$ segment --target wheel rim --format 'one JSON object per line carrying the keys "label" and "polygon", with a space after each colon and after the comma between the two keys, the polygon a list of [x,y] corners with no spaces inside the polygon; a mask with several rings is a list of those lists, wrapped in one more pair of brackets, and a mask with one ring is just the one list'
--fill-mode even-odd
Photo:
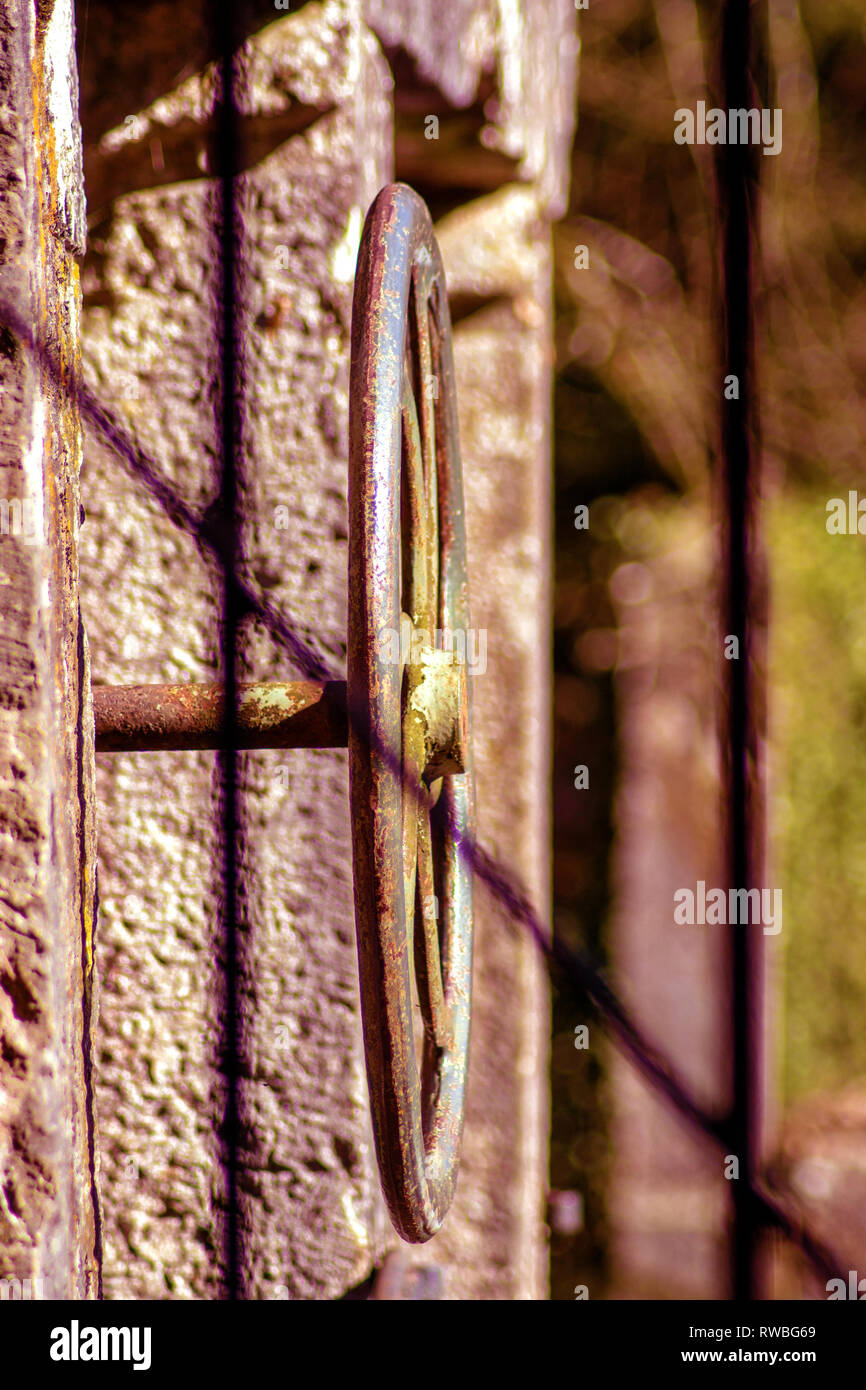
{"label": "wheel rim", "polygon": [[[471,870],[464,847],[474,825],[471,760],[462,775],[444,775],[431,792],[439,797],[432,819],[426,789],[415,793],[424,762],[423,740],[412,698],[421,668],[395,660],[395,635],[404,652],[432,647],[434,630],[469,634],[462,485],[448,307],[441,259],[426,206],[412,190],[399,184],[382,189],[367,215],[358,258],[353,309],[350,402],[348,708],[354,882],[365,1049],[375,1140],[383,1188],[393,1222],[404,1239],[423,1242],[438,1230],[454,1195],[462,1131],[470,1018],[473,914]],[[424,1026],[422,1065],[417,1063],[412,1004],[413,973]],[[467,678],[466,712],[471,750],[471,697]]]}

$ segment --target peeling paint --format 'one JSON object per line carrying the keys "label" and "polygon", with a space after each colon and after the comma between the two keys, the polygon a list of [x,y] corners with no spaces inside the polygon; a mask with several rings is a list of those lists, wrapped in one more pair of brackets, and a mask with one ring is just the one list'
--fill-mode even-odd
{"label": "peeling paint", "polygon": [[351,284],[354,279],[358,250],[363,224],[363,213],[361,208],[356,205],[351,208],[343,235],[333,248],[330,261],[331,276],[339,283]]}
{"label": "peeling paint", "polygon": [[355,1209],[354,1194],[348,1190],[343,1193],[341,1204],[350,1231],[360,1247],[365,1250],[369,1248],[370,1242],[368,1231],[359,1218]]}

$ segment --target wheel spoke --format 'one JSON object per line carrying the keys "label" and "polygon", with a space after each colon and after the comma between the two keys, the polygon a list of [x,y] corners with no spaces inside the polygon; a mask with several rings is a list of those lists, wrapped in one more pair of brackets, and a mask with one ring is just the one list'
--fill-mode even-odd
{"label": "wheel spoke", "polygon": [[404,361],[402,392],[402,427],[403,461],[401,485],[405,490],[405,496],[401,501],[402,534],[401,538],[404,554],[408,556],[408,573],[404,571],[409,590],[404,596],[404,603],[415,627],[425,632],[434,625],[430,622],[430,612],[433,599],[429,585],[430,567],[426,557],[426,528],[427,524],[424,473],[424,459],[417,407],[410,376],[408,363]]}
{"label": "wheel spoke", "polygon": [[438,625],[438,582],[439,556],[436,418],[440,384],[438,376],[434,371],[429,316],[429,302],[420,275],[413,276],[414,302],[414,316],[416,328],[416,378],[420,395],[420,418],[423,461],[425,524],[423,531],[429,603],[429,624],[431,631]]}
{"label": "wheel spoke", "polygon": [[417,897],[420,913],[416,910],[415,935],[415,964],[419,998],[425,1029],[432,1043],[440,1049],[450,1046],[452,1032],[450,1014],[443,990],[437,907],[429,810],[425,805],[419,808],[417,830]]}

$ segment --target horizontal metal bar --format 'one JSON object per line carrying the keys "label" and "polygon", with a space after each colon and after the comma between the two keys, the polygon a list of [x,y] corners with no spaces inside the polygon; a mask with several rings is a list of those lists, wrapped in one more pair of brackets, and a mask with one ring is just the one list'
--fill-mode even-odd
{"label": "horizontal metal bar", "polygon": [[[220,684],[93,686],[97,753],[216,749],[224,747],[224,687]],[[347,747],[346,682],[337,681],[321,683],[303,682],[239,684],[235,742],[239,749]]]}

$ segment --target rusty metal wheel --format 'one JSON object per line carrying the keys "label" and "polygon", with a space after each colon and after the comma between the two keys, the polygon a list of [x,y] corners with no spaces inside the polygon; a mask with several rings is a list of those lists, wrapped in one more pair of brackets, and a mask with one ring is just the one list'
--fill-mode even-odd
{"label": "rusty metal wheel", "polygon": [[[360,246],[354,290],[350,395],[348,705],[355,906],[368,1082],[380,1173],[392,1220],[404,1239],[422,1243],[438,1230],[454,1195],[462,1133],[470,1017],[473,917],[471,867],[457,845],[473,828],[470,703],[465,661],[450,662],[445,634],[453,634],[456,653],[465,655],[469,624],[462,485],[448,304],[441,258],[426,205],[411,189],[398,183],[382,189],[369,210]],[[413,1015],[421,1008],[423,1044],[416,1038]]]}

